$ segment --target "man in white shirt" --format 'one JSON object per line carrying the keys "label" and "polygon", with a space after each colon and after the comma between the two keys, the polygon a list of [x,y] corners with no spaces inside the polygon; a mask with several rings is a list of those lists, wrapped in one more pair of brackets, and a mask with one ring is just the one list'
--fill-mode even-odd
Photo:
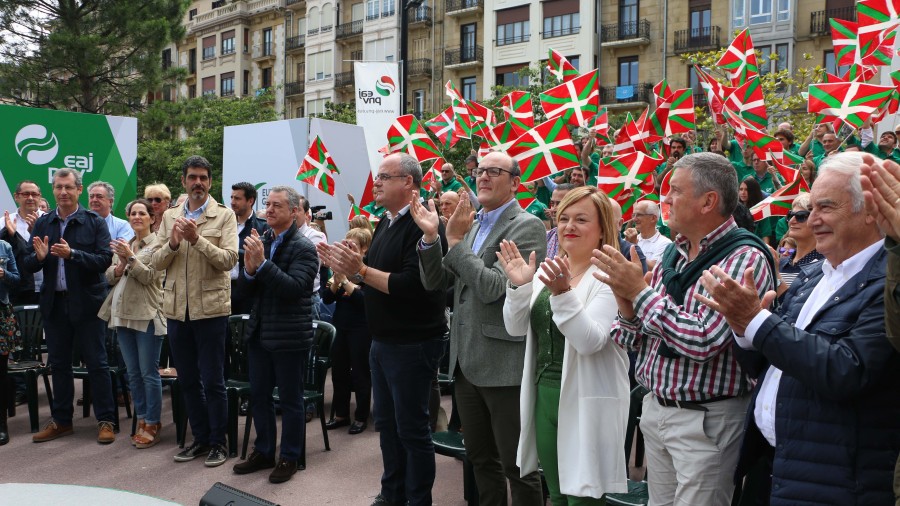
{"label": "man in white shirt", "polygon": [[114,216],[112,213],[112,207],[114,202],[115,190],[111,184],[101,181],[96,181],[88,186],[89,208],[103,218],[108,227],[111,238],[115,241],[121,239],[129,241],[134,237],[134,233],[130,225],[127,221]]}
{"label": "man in white shirt", "polygon": [[655,202],[644,200],[636,203],[632,216],[632,220],[635,226],[625,230],[625,239],[633,244],[637,244],[644,254],[646,258],[648,269],[652,269],[661,258],[666,248],[672,241],[660,233],[657,228],[660,211],[659,205]]}
{"label": "man in white shirt", "polygon": [[[0,232],[0,240],[4,240],[11,245],[18,265],[19,265],[27,254],[27,248],[31,240],[31,230],[36,220],[45,213],[39,209],[41,198],[40,188],[34,181],[24,180],[17,184],[14,195],[14,199],[18,206],[17,212],[10,214],[7,210],[4,214],[4,226]],[[20,284],[11,291],[11,304],[16,305],[37,304],[40,290],[43,279],[43,272],[39,271],[33,274],[25,270],[20,271]]]}
{"label": "man in white shirt", "polygon": [[[886,250],[874,216],[866,212],[860,181],[861,153],[834,154],[821,168],[811,192],[812,211],[808,223],[816,237],[816,248],[827,260],[806,267],[786,294],[777,315],[765,309],[775,296],[770,291],[761,303],[755,292],[728,278],[718,266],[703,274],[703,285],[712,297],[695,296],[725,317],[735,334],[736,343],[746,351],[736,355],[743,368],[760,379],[749,409],[744,442],[736,476],[740,478],[762,459],[772,483],[753,492],[769,496],[772,506],[803,502],[825,504],[893,504],[892,466],[900,452],[900,404],[895,401],[900,385],[900,355],[885,338],[884,301]],[[747,272],[743,284],[753,276]]]}

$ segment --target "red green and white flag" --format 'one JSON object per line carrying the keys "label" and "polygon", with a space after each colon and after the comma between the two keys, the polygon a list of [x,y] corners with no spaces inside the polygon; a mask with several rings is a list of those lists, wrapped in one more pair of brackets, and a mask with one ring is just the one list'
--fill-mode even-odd
{"label": "red green and white flag", "polygon": [[473,129],[472,119],[470,114],[470,110],[468,104],[465,100],[453,100],[451,106],[454,116],[454,131],[457,132],[457,137],[470,139],[472,135]]}
{"label": "red green and white flag", "polygon": [[495,126],[487,132],[487,136],[485,138],[492,151],[506,152],[512,144],[520,135],[517,135],[512,125],[508,120]]}
{"label": "red green and white flag", "polygon": [[387,132],[389,153],[406,152],[420,162],[442,157],[441,153],[414,115],[408,114],[399,117],[393,121]]}
{"label": "red green and white flag", "polygon": [[653,87],[653,91],[655,98],[657,108],[671,96],[673,92],[669,86],[665,78]]}
{"label": "red green and white flag", "polygon": [[547,66],[549,73],[555,77],[558,81],[567,82],[578,77],[579,73],[577,69],[564,56],[552,49],[549,49],[549,54]]}
{"label": "red green and white flag", "polygon": [[628,154],[607,158],[600,161],[598,172],[598,188],[612,198],[620,200],[628,194],[636,192],[641,195],[653,192],[653,175],[657,166],[662,162],[663,158],[655,158],[640,152],[633,152]]}
{"label": "red green and white flag", "polygon": [[841,78],[842,82],[850,82],[855,81],[862,82],[866,82],[872,79],[876,74],[878,70],[877,66],[864,65],[856,63],[852,64]]}
{"label": "red green and white flag", "polygon": [[433,182],[441,179],[441,175],[440,170],[446,162],[443,158],[438,158],[433,163],[430,169],[427,170],[423,176],[422,181],[422,185],[428,192],[434,191]]}
{"label": "red green and white flag", "polygon": [[858,82],[849,82],[845,83],[825,83],[813,84],[809,86],[808,112],[829,115],[840,118],[856,128],[860,128],[867,119],[879,109],[885,106],[896,88],[889,86],[881,86]]}
{"label": "red green and white flag", "polygon": [[797,165],[803,163],[804,157],[794,153],[788,150],[783,151],[783,163],[789,165]]}
{"label": "red green and white flag", "polygon": [[450,98],[451,102],[454,101],[464,101],[463,97],[455,87],[451,80],[448,80],[445,84],[445,91],[446,95]]}
{"label": "red green and white flag", "polygon": [[518,161],[522,172],[521,182],[529,182],[571,168],[580,166],[580,161],[565,123],[561,118],[544,121],[515,140],[507,150],[507,154]]}
{"label": "red green and white flag", "polygon": [[617,155],[622,155],[636,151],[647,153],[648,149],[644,140],[644,135],[640,126],[632,117],[630,113],[627,113],[625,122],[622,128],[617,132],[615,140],[614,151]]}
{"label": "red green and white flag", "polygon": [[438,115],[425,122],[425,126],[437,137],[444,149],[448,149],[454,145],[459,139],[454,128],[453,112],[452,107],[449,107]]}
{"label": "red green and white flag", "polygon": [[744,147],[751,146],[755,153],[759,158],[764,160],[771,159],[782,161],[783,157],[783,146],[781,142],[763,132],[758,130],[748,122],[736,114],[725,111],[725,115],[730,126],[734,128],[735,132],[735,136]]}
{"label": "red green and white flag", "polygon": [[522,209],[526,209],[532,204],[536,197],[524,184],[520,183],[517,190],[516,195],[516,199],[518,203]]}
{"label": "red green and white flag", "polygon": [[860,36],[859,45],[859,51],[862,56],[861,63],[865,65],[870,65],[881,66],[890,65],[894,51],[898,23],[881,31],[864,33]]}
{"label": "red green and white flag", "polygon": [[608,136],[609,130],[608,112],[606,107],[602,107],[599,113],[592,118],[592,124],[589,128],[590,133],[595,136],[599,145],[604,145],[613,142]]}
{"label": "red green and white flag", "polygon": [[475,101],[469,101],[467,104],[473,134],[481,136],[483,138],[487,138],[491,129],[497,124],[496,116],[492,109]]}
{"label": "red green and white flag", "polygon": [[858,26],[856,22],[834,18],[829,19],[832,30],[832,41],[834,49],[835,65],[840,66],[850,65],[860,61],[858,49],[857,32]]}
{"label": "red green and white flag", "polygon": [[599,84],[598,73],[596,69],[540,93],[540,99],[542,107],[547,119],[554,119],[559,117],[568,123],[574,126],[587,128],[592,117],[599,112]]}
{"label": "red green and white flag", "polygon": [[763,219],[775,216],[785,216],[792,208],[793,201],[802,193],[808,193],[809,189],[803,177],[796,177],[794,181],[780,188],[749,210],[755,222]]}
{"label": "red green and white flag", "polygon": [[658,107],[651,113],[648,107],[642,115],[641,131],[646,135],[644,137],[647,142],[658,142],[666,136],[669,112],[669,104],[665,102],[662,106]]}
{"label": "red green and white flag", "polygon": [[[888,45],[888,40],[893,38],[893,34],[900,19],[900,3],[895,0],[858,0],[857,5],[857,12],[859,51],[864,60],[874,52],[879,51],[880,47]],[[890,58],[893,54],[893,45],[891,42],[890,47],[886,47],[886,53],[887,63],[876,63],[880,65],[890,64]],[[881,60],[877,56],[875,60]]]}
{"label": "red green and white flag", "polygon": [[517,90],[510,93],[500,98],[499,103],[503,111],[506,120],[513,128],[516,136],[520,136],[530,129],[534,127],[534,118],[531,93]]}
{"label": "red green and white flag", "polygon": [[698,78],[699,83],[704,90],[707,96],[707,104],[714,122],[719,125],[725,124],[723,113],[725,97],[731,92],[732,88],[724,86],[702,69],[699,65],[695,65],[695,72]]}
{"label": "red green and white flag", "polygon": [[319,136],[316,135],[307,152],[300,166],[296,176],[297,180],[307,183],[328,194],[333,196],[335,189],[332,174],[340,173],[324,144]]}
{"label": "red green and white flag", "polygon": [[740,86],[744,84],[752,78],[758,75],[759,71],[754,46],[748,29],[745,29],[737,35],[723,55],[716,64],[716,66],[724,69],[727,73],[731,81],[732,86]]}
{"label": "red green and white flag", "polygon": [[761,82],[759,78],[754,76],[732,92],[726,99],[724,103],[724,109],[740,116],[757,129],[766,129],[768,122],[766,108]]}
{"label": "red green and white flag", "polygon": [[794,181],[799,175],[799,170],[793,168],[789,165],[781,161],[781,158],[776,158],[777,154],[772,153],[770,159],[783,180],[788,184]]}
{"label": "red green and white flag", "polygon": [[[671,93],[664,103],[668,105],[668,119],[666,129],[666,135],[670,135],[696,130],[696,124],[694,102],[692,89],[680,89]],[[657,104],[659,108],[662,105]]]}

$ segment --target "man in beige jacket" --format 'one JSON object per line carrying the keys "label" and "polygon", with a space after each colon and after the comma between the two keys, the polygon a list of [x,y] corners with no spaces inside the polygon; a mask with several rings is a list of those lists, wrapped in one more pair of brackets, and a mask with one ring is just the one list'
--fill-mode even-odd
{"label": "man in beige jacket", "polygon": [[205,466],[214,467],[223,464],[227,458],[225,443],[227,420],[227,401],[224,380],[224,367],[227,319],[230,312],[230,271],[238,261],[238,246],[235,214],[231,209],[215,201],[208,193],[211,183],[211,165],[201,156],[190,156],[183,165],[182,183],[189,196],[184,203],[164,213],[158,233],[160,247],[153,255],[154,269],[167,271],[164,289],[163,312],[167,318],[170,344],[177,366],[194,442],[173,458],[177,462],[187,462],[206,453]]}

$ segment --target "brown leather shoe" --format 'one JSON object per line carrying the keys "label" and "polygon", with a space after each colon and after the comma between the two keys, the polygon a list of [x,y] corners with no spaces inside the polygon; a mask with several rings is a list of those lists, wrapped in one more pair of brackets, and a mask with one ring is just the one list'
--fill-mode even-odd
{"label": "brown leather shoe", "polygon": [[41,431],[33,435],[33,442],[38,443],[51,441],[61,437],[73,434],[73,428],[71,425],[65,426],[58,425],[55,421],[51,420]]}
{"label": "brown leather shoe", "polygon": [[98,424],[98,435],[97,442],[101,444],[109,444],[114,442],[115,440],[114,424],[112,422],[104,421],[100,421]]}

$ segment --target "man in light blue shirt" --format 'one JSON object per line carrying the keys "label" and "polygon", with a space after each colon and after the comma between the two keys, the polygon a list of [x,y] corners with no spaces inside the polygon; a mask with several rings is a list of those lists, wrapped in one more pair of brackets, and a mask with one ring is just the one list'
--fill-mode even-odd
{"label": "man in light blue shirt", "polygon": [[121,239],[129,241],[134,237],[134,233],[129,223],[125,220],[116,217],[111,213],[115,195],[115,189],[111,184],[101,181],[97,181],[88,186],[89,208],[103,218],[108,227],[110,235],[113,241]]}

